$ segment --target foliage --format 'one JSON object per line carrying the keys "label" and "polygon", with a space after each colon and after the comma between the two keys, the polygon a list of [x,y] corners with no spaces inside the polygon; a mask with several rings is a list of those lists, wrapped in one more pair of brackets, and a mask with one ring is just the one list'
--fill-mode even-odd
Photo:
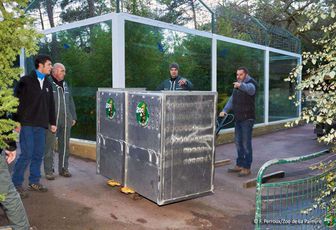
{"label": "foliage", "polygon": [[[308,108],[303,109],[299,120],[295,121],[297,124],[301,119],[307,122],[320,123],[326,123],[332,126],[335,121],[336,109],[335,78],[336,72],[336,36],[335,4],[330,8],[325,8],[320,4],[315,4],[306,14],[309,19],[308,23],[299,30],[310,30],[318,21],[323,20],[329,21],[329,25],[320,27],[320,30],[325,34],[320,38],[312,42],[322,48],[318,51],[312,52],[304,52],[302,65],[297,67],[286,80],[294,83],[304,66],[311,65],[312,67],[307,70],[308,76],[297,86],[297,90],[301,90],[308,91],[311,99],[315,102],[313,106]],[[329,143],[333,143],[336,139],[336,134],[334,129],[331,129],[329,133],[319,140]],[[303,98],[295,103],[297,104],[304,102],[305,98]],[[299,99],[295,95],[290,99]]]}
{"label": "foliage", "polygon": [[22,69],[14,66],[17,62],[17,58],[21,51],[21,48],[25,48],[28,56],[36,52],[38,48],[37,43],[39,36],[32,26],[32,20],[24,14],[23,8],[26,6],[27,1],[23,0],[12,1],[6,0],[0,0],[0,89],[1,87],[0,96],[0,121],[0,147],[2,148],[6,146],[5,141],[7,139],[15,139],[16,135],[11,132],[16,125],[15,121],[5,119],[9,113],[14,113],[18,104],[18,100],[14,97],[12,88],[14,81],[18,79],[20,74],[22,73]]}
{"label": "foliage", "polygon": [[[294,122],[296,124],[302,120],[307,122],[311,122],[315,124],[325,124],[334,125],[336,114],[336,96],[335,87],[336,65],[336,5],[332,4],[330,8],[325,5],[321,3],[317,4],[313,4],[309,10],[304,13],[309,20],[299,31],[308,31],[316,27],[316,24],[321,23],[325,25],[319,28],[321,37],[312,41],[317,46],[321,49],[314,52],[304,52],[302,65],[297,67],[291,74],[287,80],[292,82],[296,81],[296,75],[299,74],[303,67],[308,65],[312,67],[307,69],[308,76],[297,86],[297,90],[303,90],[308,92],[314,103],[311,107],[304,108],[299,119]],[[328,173],[325,178],[327,186],[323,188],[313,207],[304,212],[308,212],[318,207],[327,210],[327,214],[335,217],[336,200],[335,173],[335,160],[317,165],[313,169]],[[334,126],[330,130],[326,130],[326,135],[322,136],[319,140],[328,144],[335,149],[336,132]],[[303,102],[307,99],[297,98],[293,96],[297,104]],[[288,125],[294,125],[292,123]]]}
{"label": "foliage", "polygon": [[5,200],[5,194],[0,194],[0,202],[1,202]]}

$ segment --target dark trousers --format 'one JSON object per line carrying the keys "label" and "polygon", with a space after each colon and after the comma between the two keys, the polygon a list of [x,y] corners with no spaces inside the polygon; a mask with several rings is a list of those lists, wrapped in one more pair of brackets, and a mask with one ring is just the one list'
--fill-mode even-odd
{"label": "dark trousers", "polygon": [[251,168],[252,160],[252,134],[254,122],[254,119],[250,119],[248,120],[240,121],[236,121],[235,124],[235,142],[238,156],[236,161],[236,165],[244,168],[249,169]]}
{"label": "dark trousers", "polygon": [[[71,125],[68,125],[67,127],[59,125],[57,128],[57,142],[58,146],[57,147],[59,155],[58,170],[60,173],[62,169],[67,170],[68,170],[70,150],[69,145],[70,147],[70,139]],[[56,137],[56,135],[52,133],[48,130],[47,132],[46,139],[46,143],[44,161],[44,169],[46,174],[52,174],[54,170],[54,166],[53,155],[55,147]]]}
{"label": "dark trousers", "polygon": [[46,129],[42,127],[22,126],[20,133],[20,142],[21,152],[16,163],[14,167],[12,179],[15,186],[22,186],[24,179],[24,175],[25,171],[30,163],[30,167],[29,184],[35,184],[39,183],[41,176],[41,166],[43,158],[45,147]]}
{"label": "dark trousers", "polygon": [[15,230],[29,230],[29,222],[23,205],[20,196],[13,185],[6,161],[3,152],[2,155],[0,153],[0,195],[4,195],[4,199],[0,199],[0,203],[2,206],[8,219],[9,219],[11,225],[10,227]]}

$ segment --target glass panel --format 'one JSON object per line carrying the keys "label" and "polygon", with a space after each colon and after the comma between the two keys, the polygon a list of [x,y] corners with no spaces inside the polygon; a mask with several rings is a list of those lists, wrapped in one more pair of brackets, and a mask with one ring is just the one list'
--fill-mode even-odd
{"label": "glass panel", "polygon": [[289,100],[289,96],[292,96],[295,92],[295,84],[289,82],[285,82],[284,79],[287,78],[292,69],[298,64],[298,58],[281,54],[270,52],[270,62],[269,85],[269,121],[275,121],[293,118],[298,116],[298,107],[295,106],[294,101]]}
{"label": "glass panel", "polygon": [[169,64],[176,61],[180,67],[179,74],[192,82],[194,86],[192,90],[211,90],[211,39],[187,34],[166,29],[159,28],[128,21],[126,21],[125,32],[126,85],[126,87],[132,88],[137,87],[143,87],[149,90],[155,90],[158,85],[164,80],[169,78]]}
{"label": "glass panel", "polygon": [[[52,58],[54,63],[59,62],[65,65],[66,69],[66,74],[65,79],[69,85],[74,98],[78,119],[77,123],[72,130],[72,137],[91,140],[95,140],[96,132],[96,92],[99,87],[112,87],[112,25],[111,20],[93,25],[81,27],[69,30],[57,32],[46,36],[40,44],[40,53],[49,54]],[[34,65],[32,58],[28,58],[26,62],[26,70],[31,71]]]}
{"label": "glass panel", "polygon": [[[258,83],[256,98],[256,123],[264,123],[264,51],[262,50],[246,47],[239,45],[221,41],[217,41],[217,80],[218,102],[218,111],[222,110],[229,99],[232,93],[233,89],[233,84],[236,80],[236,72],[237,68],[243,66],[247,68],[250,72],[250,76],[254,78]],[[233,127],[233,124],[227,126],[226,128]]]}

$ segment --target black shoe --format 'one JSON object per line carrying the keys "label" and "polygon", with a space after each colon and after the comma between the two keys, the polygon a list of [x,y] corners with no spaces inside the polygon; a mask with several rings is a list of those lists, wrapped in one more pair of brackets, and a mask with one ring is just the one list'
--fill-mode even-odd
{"label": "black shoe", "polygon": [[26,190],[21,186],[17,186],[16,189],[19,194],[22,200],[23,199],[24,199],[28,197],[28,194]]}
{"label": "black shoe", "polygon": [[62,169],[59,173],[60,176],[67,177],[71,177],[72,175],[68,170],[64,169]]}
{"label": "black shoe", "polygon": [[47,180],[55,180],[55,176],[52,174],[46,174],[45,177]]}
{"label": "black shoe", "polygon": [[32,191],[42,192],[46,192],[49,190],[41,184],[29,184],[29,190]]}

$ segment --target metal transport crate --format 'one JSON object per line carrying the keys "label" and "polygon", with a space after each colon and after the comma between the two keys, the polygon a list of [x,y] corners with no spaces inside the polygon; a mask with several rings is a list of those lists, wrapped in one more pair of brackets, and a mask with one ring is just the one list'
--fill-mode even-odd
{"label": "metal transport crate", "polygon": [[217,93],[213,92],[167,91],[159,92],[129,92],[126,97],[126,112],[125,129],[126,151],[125,174],[125,185],[145,197],[161,205],[204,195],[213,192],[215,137],[215,121],[217,97]]}

